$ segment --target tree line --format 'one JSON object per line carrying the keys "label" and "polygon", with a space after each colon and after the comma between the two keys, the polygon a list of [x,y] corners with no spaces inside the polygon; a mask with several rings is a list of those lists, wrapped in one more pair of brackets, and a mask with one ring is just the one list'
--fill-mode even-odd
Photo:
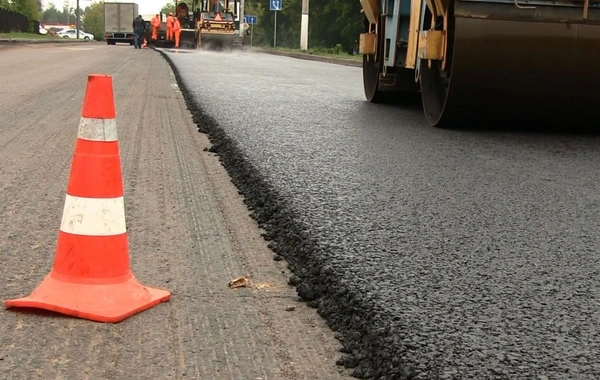
{"label": "tree line", "polygon": [[24,16],[29,20],[29,24],[27,27],[27,32],[33,32],[33,22],[39,20],[41,9],[42,11],[42,4],[41,0],[0,0],[0,8],[6,9],[20,14]]}
{"label": "tree line", "polygon": [[[357,48],[358,35],[363,31],[363,19],[359,0],[311,0],[309,12],[309,49],[329,49],[335,52],[345,51],[350,52]],[[283,0],[283,9],[277,12],[277,46],[289,48],[299,48],[302,0]],[[259,22],[253,26],[252,37],[254,46],[273,46],[275,13],[269,6],[270,0],[245,0],[245,14],[257,16]],[[57,9],[52,5],[42,12],[40,0],[13,0],[12,4],[19,3],[22,7],[26,4],[34,5],[42,22],[59,23],[76,23],[76,10],[68,7],[69,3],[65,2],[62,9]],[[94,34],[98,40],[103,38],[104,31],[103,2],[95,2],[80,12],[82,26],[85,31]],[[167,0],[161,10],[165,12],[174,11],[174,1]],[[9,0],[0,0],[0,6],[5,3],[10,3]]]}
{"label": "tree line", "polygon": [[[103,40],[104,34],[104,4],[101,0],[100,2],[95,2],[84,9],[79,8],[80,23],[81,29],[88,33],[92,33],[96,40]],[[41,23],[52,23],[76,25],[77,21],[77,9],[74,7],[70,7],[68,2],[64,1],[62,9],[56,8],[53,3],[41,13]]]}
{"label": "tree line", "polygon": [[[309,6],[309,48],[317,49],[323,48],[349,52],[357,48],[359,35],[363,30],[363,17],[359,0],[312,0]],[[283,9],[277,12],[277,46],[291,48],[299,48],[302,4],[302,0],[283,0]],[[258,23],[253,28],[253,40],[255,45],[273,46],[274,38],[274,31],[275,11],[270,11],[270,0],[245,0],[245,14],[258,16]]]}

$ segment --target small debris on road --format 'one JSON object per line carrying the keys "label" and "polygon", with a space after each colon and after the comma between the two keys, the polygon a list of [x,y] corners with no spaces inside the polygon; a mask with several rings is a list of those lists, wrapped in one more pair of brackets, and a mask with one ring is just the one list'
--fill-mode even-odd
{"label": "small debris on road", "polygon": [[250,280],[248,278],[244,277],[239,277],[229,282],[228,285],[231,289],[242,287],[247,287],[249,283]]}

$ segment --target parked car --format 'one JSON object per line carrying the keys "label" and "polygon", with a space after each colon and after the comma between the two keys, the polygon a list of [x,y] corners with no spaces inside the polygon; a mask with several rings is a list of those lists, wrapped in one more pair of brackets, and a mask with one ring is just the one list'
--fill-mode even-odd
{"label": "parked car", "polygon": [[[77,37],[77,30],[75,29],[67,29],[61,31],[57,33],[57,36],[61,38],[71,38],[76,39]],[[94,35],[89,33],[84,32],[81,30],[79,30],[79,39],[92,40],[94,39]]]}

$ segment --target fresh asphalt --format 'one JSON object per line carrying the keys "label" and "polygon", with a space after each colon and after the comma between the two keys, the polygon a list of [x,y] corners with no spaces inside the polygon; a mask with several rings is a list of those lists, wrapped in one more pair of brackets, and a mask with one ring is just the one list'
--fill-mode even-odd
{"label": "fresh asphalt", "polygon": [[570,134],[517,125],[491,129],[484,125],[473,128],[438,129],[426,126],[418,101],[404,106],[372,105],[363,100],[361,69],[249,52],[223,53],[164,50],[178,77],[201,132],[208,132],[217,152],[260,223],[274,251],[286,259],[296,274],[289,282],[298,286],[298,293],[315,307],[336,331],[347,355],[338,363],[351,367],[358,378],[401,379],[596,379],[600,377],[600,321],[599,194],[600,138],[592,133]]}

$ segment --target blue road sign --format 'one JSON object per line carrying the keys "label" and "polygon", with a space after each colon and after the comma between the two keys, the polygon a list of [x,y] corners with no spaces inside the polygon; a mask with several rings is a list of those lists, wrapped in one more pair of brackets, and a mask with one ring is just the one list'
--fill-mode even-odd
{"label": "blue road sign", "polygon": [[270,0],[270,10],[273,11],[280,11],[282,8],[283,3],[282,5],[283,0]]}
{"label": "blue road sign", "polygon": [[245,15],[244,18],[244,22],[250,25],[257,24],[257,16],[247,15]]}

